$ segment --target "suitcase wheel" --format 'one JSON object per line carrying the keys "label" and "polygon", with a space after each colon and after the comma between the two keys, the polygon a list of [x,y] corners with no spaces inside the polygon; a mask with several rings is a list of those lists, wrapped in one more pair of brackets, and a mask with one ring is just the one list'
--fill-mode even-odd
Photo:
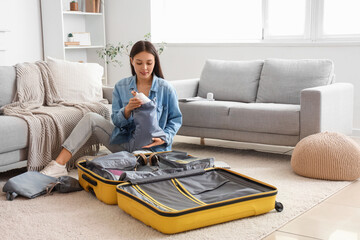
{"label": "suitcase wheel", "polygon": [[284,208],[282,203],[280,202],[275,202],[275,210],[278,212],[282,212]]}
{"label": "suitcase wheel", "polygon": [[96,197],[96,194],[93,188],[92,187],[88,187],[89,192],[95,197]]}

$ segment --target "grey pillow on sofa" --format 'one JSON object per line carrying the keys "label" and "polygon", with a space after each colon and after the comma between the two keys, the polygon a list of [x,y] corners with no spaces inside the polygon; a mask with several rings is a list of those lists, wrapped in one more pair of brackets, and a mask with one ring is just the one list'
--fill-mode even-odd
{"label": "grey pillow on sofa", "polygon": [[304,89],[319,86],[327,85],[333,82],[334,74],[334,68],[332,60],[322,59],[305,59],[299,60],[277,59],[268,59],[265,60],[260,79],[256,102],[265,103],[275,103],[296,104],[300,104],[300,92]]}
{"label": "grey pillow on sofa", "polygon": [[245,61],[235,61],[213,60],[207,60],[201,74],[199,85],[198,96],[206,98],[208,92],[212,92],[216,100],[232,101],[251,102],[255,102],[261,70],[263,65],[263,60]]}

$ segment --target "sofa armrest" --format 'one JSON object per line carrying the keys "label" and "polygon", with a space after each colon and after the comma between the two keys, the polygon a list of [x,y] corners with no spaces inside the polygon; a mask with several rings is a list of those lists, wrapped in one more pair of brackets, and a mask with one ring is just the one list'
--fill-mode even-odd
{"label": "sofa armrest", "polygon": [[300,139],[301,139],[309,135],[325,131],[331,131],[343,133],[348,135],[352,133],[353,121],[353,110],[354,92],[353,85],[349,83],[336,83],[330,85],[308,88],[301,91],[300,123]]}
{"label": "sofa armrest", "polygon": [[174,87],[175,88],[179,99],[182,98],[186,98],[193,97],[197,96],[199,82],[199,78],[195,78],[197,79],[176,80],[169,81]]}
{"label": "sofa armrest", "polygon": [[103,86],[102,88],[103,90],[103,98],[108,100],[111,105],[112,101],[112,94],[114,87]]}

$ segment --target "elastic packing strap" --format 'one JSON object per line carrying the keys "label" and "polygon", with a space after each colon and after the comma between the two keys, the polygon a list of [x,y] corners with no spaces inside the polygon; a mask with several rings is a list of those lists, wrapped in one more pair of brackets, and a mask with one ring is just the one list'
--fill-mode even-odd
{"label": "elastic packing strap", "polygon": [[179,178],[193,176],[197,175],[201,175],[205,173],[206,171],[203,169],[195,169],[193,170],[189,170],[181,172],[174,173],[163,175],[151,177],[140,179],[136,179],[130,180],[130,183],[133,184],[140,184],[151,183],[160,181],[167,180],[174,178]]}

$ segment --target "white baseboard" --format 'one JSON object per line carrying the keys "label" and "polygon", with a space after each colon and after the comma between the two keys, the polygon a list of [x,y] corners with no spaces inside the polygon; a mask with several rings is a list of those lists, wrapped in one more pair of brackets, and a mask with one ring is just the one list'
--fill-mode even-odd
{"label": "white baseboard", "polygon": [[356,137],[360,137],[360,129],[358,128],[353,128],[352,132],[352,136]]}

